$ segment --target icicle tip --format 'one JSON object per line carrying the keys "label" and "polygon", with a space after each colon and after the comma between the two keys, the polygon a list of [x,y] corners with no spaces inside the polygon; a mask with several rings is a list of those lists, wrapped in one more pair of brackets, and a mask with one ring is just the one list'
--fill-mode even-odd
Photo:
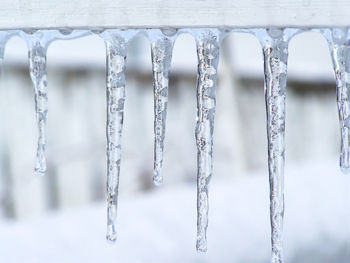
{"label": "icicle tip", "polygon": [[350,174],[350,167],[340,167],[342,173],[346,175]]}
{"label": "icicle tip", "polygon": [[161,175],[159,171],[156,170],[154,171],[153,182],[155,186],[159,186],[163,184],[163,176]]}
{"label": "icicle tip", "polygon": [[116,242],[117,238],[116,232],[112,232],[114,233],[107,233],[106,238],[107,242],[110,244],[114,244]]}
{"label": "icicle tip", "polygon": [[38,176],[45,176],[46,172],[46,162],[44,158],[37,158],[36,163],[34,170],[35,174]]}
{"label": "icicle tip", "polygon": [[207,244],[206,240],[198,239],[196,244],[196,248],[197,252],[202,253],[206,253],[207,251]]}
{"label": "icicle tip", "polygon": [[44,171],[39,171],[35,170],[35,175],[41,177],[45,176],[46,172]]}

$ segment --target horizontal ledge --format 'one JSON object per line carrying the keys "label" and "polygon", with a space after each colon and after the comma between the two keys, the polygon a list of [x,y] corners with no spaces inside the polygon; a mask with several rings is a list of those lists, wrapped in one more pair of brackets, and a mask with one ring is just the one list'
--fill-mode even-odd
{"label": "horizontal ledge", "polygon": [[0,2],[0,29],[39,28],[43,29],[50,28],[125,28],[200,27],[220,27],[224,26],[245,28],[252,27],[341,27],[350,25],[349,15],[350,11],[350,1],[346,0],[259,0],[174,0],[113,0],[49,0],[12,0],[4,1]]}

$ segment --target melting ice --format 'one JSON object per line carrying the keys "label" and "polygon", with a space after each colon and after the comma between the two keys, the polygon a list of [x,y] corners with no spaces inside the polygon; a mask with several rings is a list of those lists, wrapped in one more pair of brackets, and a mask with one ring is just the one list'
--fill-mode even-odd
{"label": "melting ice", "polygon": [[336,87],[339,122],[340,120],[341,139],[340,167],[343,173],[350,173],[350,100],[349,102],[350,96],[350,37],[348,29],[331,29],[324,32],[329,44],[333,63],[336,82]]}
{"label": "melting ice", "polygon": [[195,133],[197,149],[197,241],[196,246],[197,250],[205,252],[207,249],[207,240],[206,235],[208,223],[208,188],[212,173],[212,160],[213,140],[214,120],[216,101],[216,84],[217,70],[219,58],[220,36],[220,31],[216,30],[193,31],[196,38],[198,63],[197,88],[197,120]]}
{"label": "melting ice", "polygon": [[155,31],[150,31],[149,37],[151,42],[151,47],[152,63],[153,75],[154,97],[154,132],[155,136],[154,143],[154,173],[153,180],[156,185],[160,185],[163,181],[163,177],[161,173],[163,158],[164,145],[166,121],[168,97],[168,89],[170,70],[173,47],[177,30],[157,30]]}
{"label": "melting ice", "polygon": [[26,41],[28,48],[29,67],[30,75],[34,87],[35,99],[35,108],[38,131],[38,138],[35,168],[35,173],[38,175],[44,175],[47,169],[45,152],[46,144],[46,127],[48,108],[47,72],[46,67],[46,54],[49,44],[56,39],[70,39],[82,36],[87,34],[87,32],[77,30],[73,32],[69,30],[31,30],[27,31],[23,31],[19,32],[22,38]]}
{"label": "melting ice", "polygon": [[114,242],[117,237],[115,224],[117,215],[119,178],[121,159],[121,141],[123,124],[124,112],[125,90],[125,75],[127,48],[127,44],[128,40],[132,35],[126,31],[112,30],[107,30],[100,35],[105,39],[106,51],[106,68],[107,72],[106,77],[107,99],[107,126],[106,130],[107,144],[107,233],[106,237],[108,241]]}
{"label": "melting ice", "polygon": [[288,53],[288,42],[285,40],[283,31],[278,29],[272,29],[270,30],[263,30],[259,38],[263,46],[264,64],[265,94],[267,121],[268,157],[268,164],[270,187],[270,219],[271,225],[272,263],[283,263],[282,239],[284,208],[284,170],[285,148],[285,110],[286,88],[287,61]]}
{"label": "melting ice", "polygon": [[47,79],[46,64],[46,54],[48,43],[47,38],[46,40],[42,34],[26,34],[26,38],[28,46],[29,68],[31,78],[33,83],[35,95],[35,107],[36,117],[38,128],[38,138],[36,158],[35,171],[37,175],[44,175],[47,169],[46,162],[45,152],[46,144],[46,125],[48,109]]}
{"label": "melting ice", "polygon": [[[126,55],[128,41],[139,32],[144,32],[149,36],[151,43],[154,95],[154,182],[158,185],[163,182],[162,168],[168,96],[169,77],[173,46],[176,38],[181,31],[170,29],[164,30],[153,29],[149,30],[106,30],[99,33],[106,43],[106,58],[107,120],[106,128],[107,146],[107,240],[116,241],[116,226],[118,189],[121,159],[121,142],[124,112]],[[268,150],[268,161],[270,188],[270,217],[271,223],[272,263],[283,263],[282,239],[284,208],[284,197],[283,186],[285,151],[285,111],[288,40],[300,30],[292,29],[258,29],[241,31],[255,33],[263,46]],[[208,187],[212,172],[213,131],[216,100],[216,82],[220,43],[223,37],[222,31],[215,29],[193,29],[189,30],[196,38],[198,62],[197,89],[197,120],[195,134],[197,149],[197,239],[196,247],[198,251],[207,251],[206,231],[208,224]],[[30,75],[35,89],[35,108],[39,134],[35,170],[37,174],[42,175],[46,172],[45,148],[46,144],[46,123],[48,108],[46,62],[46,52],[49,44],[56,39],[70,39],[89,34],[90,31],[53,30],[37,31],[0,31],[0,60],[2,61],[5,44],[8,38],[15,34],[19,34],[27,41]],[[343,172],[350,172],[350,62],[350,35],[348,29],[326,29],[321,30],[328,40],[332,56],[337,86],[337,98],[341,132],[341,144],[340,165]]]}

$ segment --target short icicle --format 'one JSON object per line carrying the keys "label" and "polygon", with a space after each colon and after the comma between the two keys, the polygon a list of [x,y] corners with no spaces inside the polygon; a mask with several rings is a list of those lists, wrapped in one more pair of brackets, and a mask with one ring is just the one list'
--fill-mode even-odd
{"label": "short icicle", "polygon": [[221,33],[217,30],[200,30],[194,31],[196,39],[198,63],[197,88],[197,120],[195,133],[197,149],[197,238],[196,247],[197,251],[204,252],[207,250],[207,239],[206,235],[208,223],[208,211],[209,207],[208,200],[208,190],[209,184],[212,174],[212,160],[213,140],[214,120],[216,100],[216,86],[217,70],[219,58],[219,50],[221,39]]}
{"label": "short icicle", "polygon": [[106,51],[106,65],[107,113],[106,135],[107,139],[107,230],[106,239],[111,242],[115,242],[117,237],[115,224],[117,215],[119,178],[121,159],[121,144],[123,123],[125,94],[125,75],[127,48],[127,31],[111,30],[107,30],[100,34],[105,39]]}
{"label": "short icicle", "polygon": [[2,69],[4,56],[5,47],[7,40],[6,34],[5,34],[1,32],[0,33],[0,74],[2,74],[3,67]]}
{"label": "short icicle", "polygon": [[346,174],[350,174],[350,40],[349,31],[346,29],[333,29],[325,31],[325,35],[328,41],[333,63],[334,71],[336,82],[336,88],[338,112],[340,124],[341,136],[341,142],[340,165],[341,171]]}
{"label": "short icicle", "polygon": [[14,31],[8,30],[10,31],[0,31],[0,76],[2,79],[3,75],[3,64],[5,49],[7,42],[11,37],[18,34],[18,31],[16,30],[12,30]]}
{"label": "short icicle", "polygon": [[3,68],[3,63],[5,48],[7,42],[9,38],[15,34],[15,32],[7,31],[0,31],[0,76],[2,76]]}
{"label": "short icicle", "polygon": [[283,263],[283,228],[284,206],[284,173],[285,151],[285,111],[286,89],[287,64],[288,52],[288,40],[284,31],[279,29],[267,29],[262,32],[263,37],[258,39],[262,42],[263,47],[264,63],[265,93],[267,121],[268,157],[268,164],[270,187],[270,210],[271,232],[272,254],[271,263]]}
{"label": "short icicle", "polygon": [[164,145],[166,121],[168,97],[168,89],[170,69],[174,42],[177,30],[168,29],[170,30],[162,30],[150,31],[150,35],[152,60],[154,94],[154,132],[155,136],[154,143],[154,170],[153,181],[155,185],[161,185],[163,181],[163,177],[161,173],[163,158]]}
{"label": "short icicle", "polygon": [[40,176],[45,175],[47,167],[46,164],[45,147],[46,149],[46,127],[48,108],[47,78],[46,65],[46,55],[47,47],[48,43],[40,36],[35,35],[35,33],[31,35],[27,35],[27,40],[29,51],[28,50],[29,63],[29,67],[31,79],[33,83],[35,95],[35,107],[36,117],[38,128],[38,137],[36,158],[35,167],[35,173]]}
{"label": "short icicle", "polygon": [[35,165],[35,173],[40,176],[45,175],[47,169],[45,152],[46,148],[46,126],[48,110],[48,97],[47,82],[46,55],[48,46],[56,39],[71,39],[86,35],[87,33],[83,31],[61,30],[29,30],[27,31],[21,31],[20,34],[26,42],[28,47],[29,67],[31,79],[33,83],[35,95],[35,105],[36,117],[38,128],[38,137],[36,158]]}

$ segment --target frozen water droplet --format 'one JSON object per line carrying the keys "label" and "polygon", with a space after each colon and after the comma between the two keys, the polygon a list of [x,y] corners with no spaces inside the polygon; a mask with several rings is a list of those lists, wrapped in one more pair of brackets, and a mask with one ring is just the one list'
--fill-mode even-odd
{"label": "frozen water droplet", "polygon": [[165,29],[161,29],[161,32],[166,36],[171,37],[176,35],[178,31],[177,29],[171,28],[163,28]]}
{"label": "frozen water droplet", "polygon": [[348,31],[344,29],[333,29],[329,35],[328,33],[328,41],[332,57],[333,64],[336,81],[337,103],[341,134],[341,142],[340,165],[341,171],[346,174],[350,173],[350,120],[350,57],[350,44]]}
{"label": "frozen water droplet", "polygon": [[161,34],[158,34],[151,39],[152,66],[153,70],[154,101],[154,131],[155,135],[154,146],[154,173],[153,180],[156,186],[162,184],[163,178],[161,173],[163,158],[164,145],[166,121],[168,97],[168,90],[169,78],[173,46],[173,40]]}
{"label": "frozen water droplet", "polygon": [[285,150],[285,112],[286,84],[288,45],[288,41],[284,40],[284,32],[268,30],[265,34],[263,38],[259,39],[263,43],[264,65],[265,91],[267,118],[268,155],[268,161],[270,188],[270,210],[271,232],[272,254],[271,263],[283,263],[283,257],[282,241],[283,227],[284,205],[284,172]]}
{"label": "frozen water droplet", "polygon": [[73,30],[74,29],[67,28],[63,28],[58,30],[60,34],[61,33],[63,35],[67,35],[65,36],[72,34]]}
{"label": "frozen water droplet", "polygon": [[207,241],[206,234],[208,223],[208,190],[210,179],[212,175],[212,155],[213,141],[214,119],[216,99],[216,75],[219,57],[220,35],[219,31],[209,30],[201,30],[195,32],[196,36],[198,65],[197,88],[197,115],[196,132],[195,132],[197,144],[197,231],[197,243],[196,245],[197,251],[205,252],[207,249]]}
{"label": "frozen water droplet", "polygon": [[269,28],[266,30],[268,34],[271,38],[277,39],[281,37],[282,37],[283,33],[283,29],[279,28]]}

